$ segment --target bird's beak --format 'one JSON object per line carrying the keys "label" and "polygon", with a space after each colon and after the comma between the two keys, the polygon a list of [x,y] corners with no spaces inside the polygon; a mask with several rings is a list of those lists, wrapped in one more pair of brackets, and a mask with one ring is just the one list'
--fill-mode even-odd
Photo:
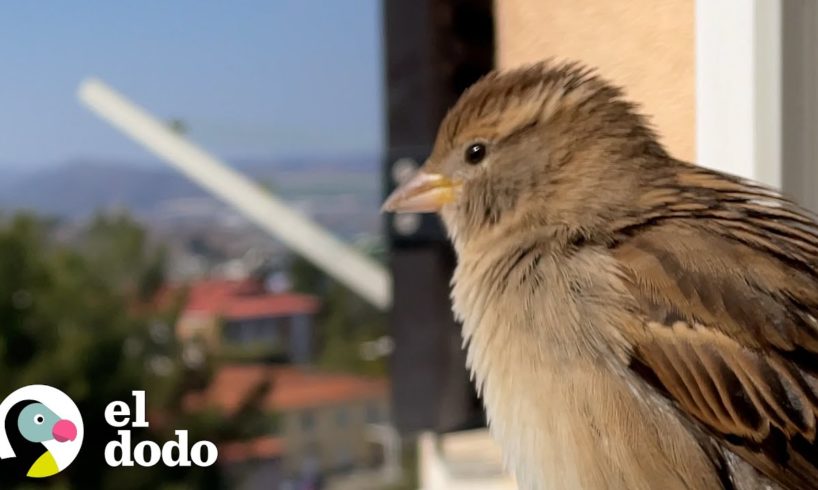
{"label": "bird's beak", "polygon": [[63,442],[74,441],[77,436],[77,428],[71,421],[65,420],[59,420],[54,426],[52,430],[52,437],[59,442]]}
{"label": "bird's beak", "polygon": [[418,213],[437,212],[446,204],[453,201],[458,187],[457,183],[440,174],[426,172],[422,170],[417,172],[414,176],[392,192],[382,206],[382,211],[401,213]]}

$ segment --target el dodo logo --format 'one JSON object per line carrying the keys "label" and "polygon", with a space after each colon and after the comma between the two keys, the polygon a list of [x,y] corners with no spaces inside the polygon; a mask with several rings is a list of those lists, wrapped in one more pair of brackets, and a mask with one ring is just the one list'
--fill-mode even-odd
{"label": "el dodo logo", "polygon": [[189,467],[193,465],[201,467],[210,466],[216,462],[218,455],[217,447],[211,441],[201,441],[189,446],[188,430],[175,430],[176,441],[169,441],[160,447],[155,441],[141,441],[132,448],[131,431],[126,427],[139,428],[148,428],[149,424],[146,418],[145,391],[132,391],[135,404],[133,415],[129,406],[124,401],[116,401],[109,404],[105,411],[105,420],[111,426],[119,429],[117,433],[120,439],[108,443],[105,449],[105,461],[111,467],[139,465],[137,466],[150,467],[155,465],[161,460],[167,467]]}
{"label": "el dodo logo", "polygon": [[[0,404],[0,460],[8,460],[10,467],[23,468],[16,472],[32,478],[42,478],[54,475],[66,469],[76,458],[82,445],[84,433],[83,421],[77,406],[66,394],[55,388],[43,385],[31,385],[19,389],[7,397]],[[133,391],[134,405],[133,409],[123,401],[114,401],[107,406],[104,417],[107,424],[117,429],[118,440],[109,441],[104,450],[105,461],[110,467],[131,466],[153,467],[161,460],[164,465],[171,467],[209,466],[215,463],[218,457],[218,450],[211,441],[199,441],[190,445],[187,430],[175,430],[176,440],[167,442],[162,445],[152,441],[141,441],[132,446],[131,428],[147,428],[145,391]],[[1,469],[0,473],[5,477],[11,474],[11,470]]]}
{"label": "el dodo logo", "polygon": [[45,385],[30,385],[17,390],[4,399],[0,405],[0,460],[14,459],[23,468],[27,468],[26,476],[33,478],[42,478],[52,476],[66,469],[76,458],[83,442],[84,430],[82,417],[75,403],[65,394],[59,390]]}

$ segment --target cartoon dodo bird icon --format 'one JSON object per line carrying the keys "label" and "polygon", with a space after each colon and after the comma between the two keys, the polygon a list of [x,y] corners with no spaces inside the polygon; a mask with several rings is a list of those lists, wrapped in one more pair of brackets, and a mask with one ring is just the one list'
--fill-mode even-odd
{"label": "cartoon dodo bird icon", "polygon": [[53,440],[61,443],[75,440],[77,436],[77,429],[74,423],[68,420],[62,419],[44,404],[36,401],[26,400],[17,403],[11,409],[6,419],[6,433],[12,446],[15,450],[17,463],[21,465],[30,465],[27,473],[27,477],[40,478],[51,476],[59,472],[58,466],[54,457],[43,443]]}

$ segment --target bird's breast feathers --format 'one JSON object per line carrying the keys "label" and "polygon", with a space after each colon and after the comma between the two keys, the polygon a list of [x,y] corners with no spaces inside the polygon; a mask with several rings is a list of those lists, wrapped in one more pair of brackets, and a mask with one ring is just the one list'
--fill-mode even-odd
{"label": "bird's breast feathers", "polygon": [[[453,303],[456,314],[462,321],[469,366],[485,405],[492,432],[502,446],[508,467],[515,472],[522,489],[553,489],[653,488],[659,477],[667,485],[663,488],[708,488],[715,476],[694,439],[661,398],[633,386],[624,372],[629,347],[615,324],[619,308],[599,309],[598,305],[621,303],[625,293],[611,269],[617,265],[594,250],[581,251],[562,264],[545,248],[537,244],[516,244],[509,249],[496,246],[480,255],[479,261],[460,261],[453,282]],[[689,471],[676,471],[680,463]]]}

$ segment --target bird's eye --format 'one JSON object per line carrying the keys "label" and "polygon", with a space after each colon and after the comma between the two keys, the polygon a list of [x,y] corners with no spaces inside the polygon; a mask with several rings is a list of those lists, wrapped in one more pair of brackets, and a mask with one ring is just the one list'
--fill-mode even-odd
{"label": "bird's eye", "polygon": [[485,144],[480,143],[473,143],[467,147],[465,154],[465,159],[469,164],[474,165],[479,164],[485,157],[487,152]]}
{"label": "bird's eye", "polygon": [[42,425],[45,421],[44,415],[38,414],[34,416],[34,423],[38,425]]}

